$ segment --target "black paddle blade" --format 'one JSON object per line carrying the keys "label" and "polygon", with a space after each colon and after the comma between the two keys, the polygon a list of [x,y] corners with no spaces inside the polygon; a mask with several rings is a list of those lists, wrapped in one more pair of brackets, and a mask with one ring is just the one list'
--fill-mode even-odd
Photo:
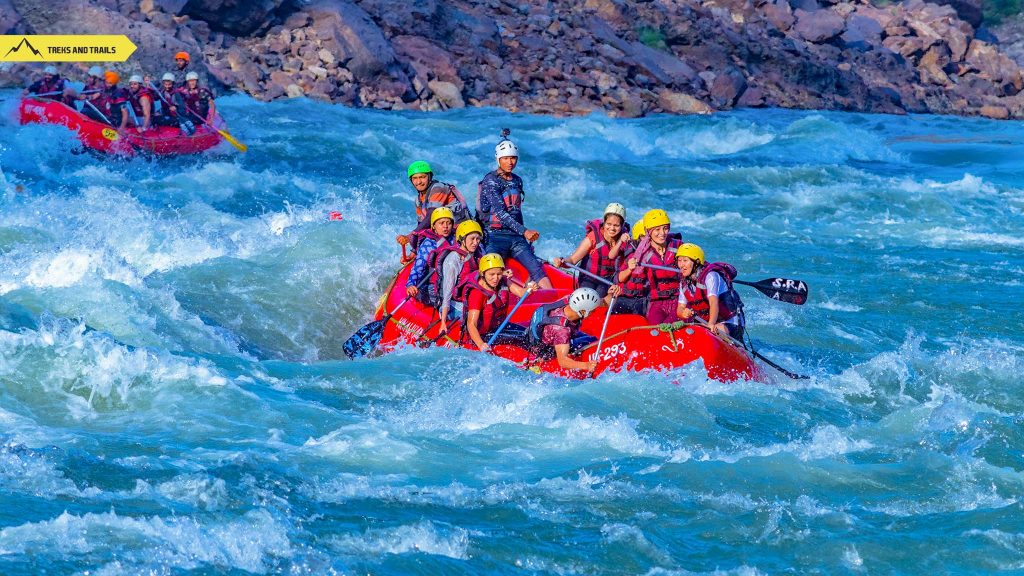
{"label": "black paddle blade", "polygon": [[770,278],[755,282],[749,282],[738,280],[732,281],[735,283],[751,286],[770,298],[797,305],[802,305],[807,301],[808,293],[808,285],[802,281],[783,278]]}
{"label": "black paddle blade", "polygon": [[381,339],[384,328],[386,324],[386,320],[382,319],[367,324],[362,327],[343,344],[343,351],[349,358],[353,359],[366,356],[374,351],[377,347]]}

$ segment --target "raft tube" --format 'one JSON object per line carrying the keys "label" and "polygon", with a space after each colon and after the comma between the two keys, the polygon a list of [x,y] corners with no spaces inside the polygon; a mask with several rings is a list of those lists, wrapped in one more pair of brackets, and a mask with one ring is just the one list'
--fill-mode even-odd
{"label": "raft tube", "polygon": [[80,142],[88,148],[101,152],[124,156],[145,155],[167,156],[199,153],[214,147],[222,141],[221,135],[212,127],[205,125],[198,125],[194,134],[190,136],[183,134],[178,127],[156,126],[140,135],[134,128],[120,131],[108,125],[94,120],[61,102],[40,98],[27,97],[21,100],[19,107],[19,117],[21,124],[37,123],[62,125],[75,132]]}
{"label": "raft tube", "polygon": [[[725,341],[699,325],[649,325],[644,317],[630,314],[611,315],[595,373],[633,371],[669,371],[701,360],[710,379],[727,382],[740,379],[766,381],[765,374],[746,351]],[[476,349],[468,335],[463,339],[461,322],[449,322],[450,334],[440,338],[440,323],[432,325],[437,319],[437,311],[413,299],[400,308],[385,326],[379,347],[384,354],[404,346],[433,341],[436,346]],[[560,269],[545,265],[545,271],[554,289],[534,291],[512,317],[510,321],[527,327],[534,311],[539,306],[568,296],[574,288],[574,278]],[[498,344],[491,348],[494,354],[530,370],[579,379],[588,377],[586,371],[561,369],[554,357],[539,358],[527,349],[516,345]],[[573,355],[576,360],[594,358],[607,307],[600,307],[583,321],[580,332],[593,337]],[[394,309],[406,298],[405,287],[412,265],[408,264],[399,271],[377,309],[374,319],[379,320],[389,311]],[[515,260],[507,260],[516,280],[526,282],[526,270]],[[509,308],[519,301],[513,296]]]}

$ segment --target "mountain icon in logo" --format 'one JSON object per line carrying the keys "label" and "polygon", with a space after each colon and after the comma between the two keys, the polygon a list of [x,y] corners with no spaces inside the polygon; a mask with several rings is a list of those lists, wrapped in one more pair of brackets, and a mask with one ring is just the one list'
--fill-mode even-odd
{"label": "mountain icon in logo", "polygon": [[22,46],[26,46],[33,53],[38,57],[42,58],[41,52],[36,49],[29,43],[28,39],[23,37],[21,41],[14,47],[8,50],[4,57],[6,57],[13,53],[18,53],[22,47]]}

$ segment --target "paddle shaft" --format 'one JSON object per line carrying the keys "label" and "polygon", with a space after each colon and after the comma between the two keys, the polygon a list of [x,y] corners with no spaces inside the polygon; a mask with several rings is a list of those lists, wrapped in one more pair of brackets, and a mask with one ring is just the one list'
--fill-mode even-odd
{"label": "paddle shaft", "polygon": [[494,342],[509,322],[511,318],[518,309],[526,300],[529,292],[525,292],[522,296],[497,329],[486,344],[489,348]]}
{"label": "paddle shaft", "polygon": [[[792,379],[809,379],[808,376],[798,374],[788,370],[778,365],[755,350],[750,349],[751,354],[762,361]],[[728,335],[722,335],[715,332],[711,331],[713,335],[717,336],[724,339],[737,347],[745,348],[742,343]],[[708,322],[696,315],[692,318],[702,325],[707,328]]]}
{"label": "paddle shaft", "polygon": [[[614,308],[617,297],[613,297],[610,302],[607,310],[595,352],[594,362],[600,362],[600,354],[603,342],[611,315]],[[591,371],[590,374],[594,378],[595,372]]]}
{"label": "paddle shaft", "polygon": [[607,279],[599,276],[577,266],[566,261],[564,265],[572,269],[593,279],[611,286],[615,283]]}
{"label": "paddle shaft", "polygon": [[247,146],[236,139],[228,132],[214,126],[212,122],[207,122],[207,120],[186,105],[184,105],[186,111],[215,130],[226,140],[237,149],[242,152],[247,152]]}
{"label": "paddle shaft", "polygon": [[[56,91],[52,92],[31,94],[27,95],[30,97],[43,97],[47,96],[60,95],[64,93],[64,91]],[[85,91],[78,93],[79,95],[90,94],[100,92],[97,88],[93,90]]]}
{"label": "paddle shaft", "polygon": [[82,101],[88,106],[94,110],[107,124],[112,126],[112,124],[108,117],[99,110],[93,103],[87,100]]}

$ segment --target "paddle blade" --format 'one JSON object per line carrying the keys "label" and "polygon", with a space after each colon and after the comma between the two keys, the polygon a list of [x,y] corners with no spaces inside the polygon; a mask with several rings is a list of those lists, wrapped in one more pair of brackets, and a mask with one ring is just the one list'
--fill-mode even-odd
{"label": "paddle blade", "polygon": [[366,356],[376,350],[382,336],[386,321],[382,319],[367,324],[362,327],[343,344],[343,351],[348,357],[353,359]]}
{"label": "paddle blade", "polygon": [[229,133],[221,129],[217,129],[217,132],[226,140],[240,151],[244,153],[247,151],[247,146],[236,139]]}
{"label": "paddle blade", "polygon": [[755,282],[750,282],[734,280],[734,283],[741,284],[753,287],[770,298],[797,305],[802,305],[807,301],[808,293],[808,285],[802,281],[783,278],[770,278]]}

